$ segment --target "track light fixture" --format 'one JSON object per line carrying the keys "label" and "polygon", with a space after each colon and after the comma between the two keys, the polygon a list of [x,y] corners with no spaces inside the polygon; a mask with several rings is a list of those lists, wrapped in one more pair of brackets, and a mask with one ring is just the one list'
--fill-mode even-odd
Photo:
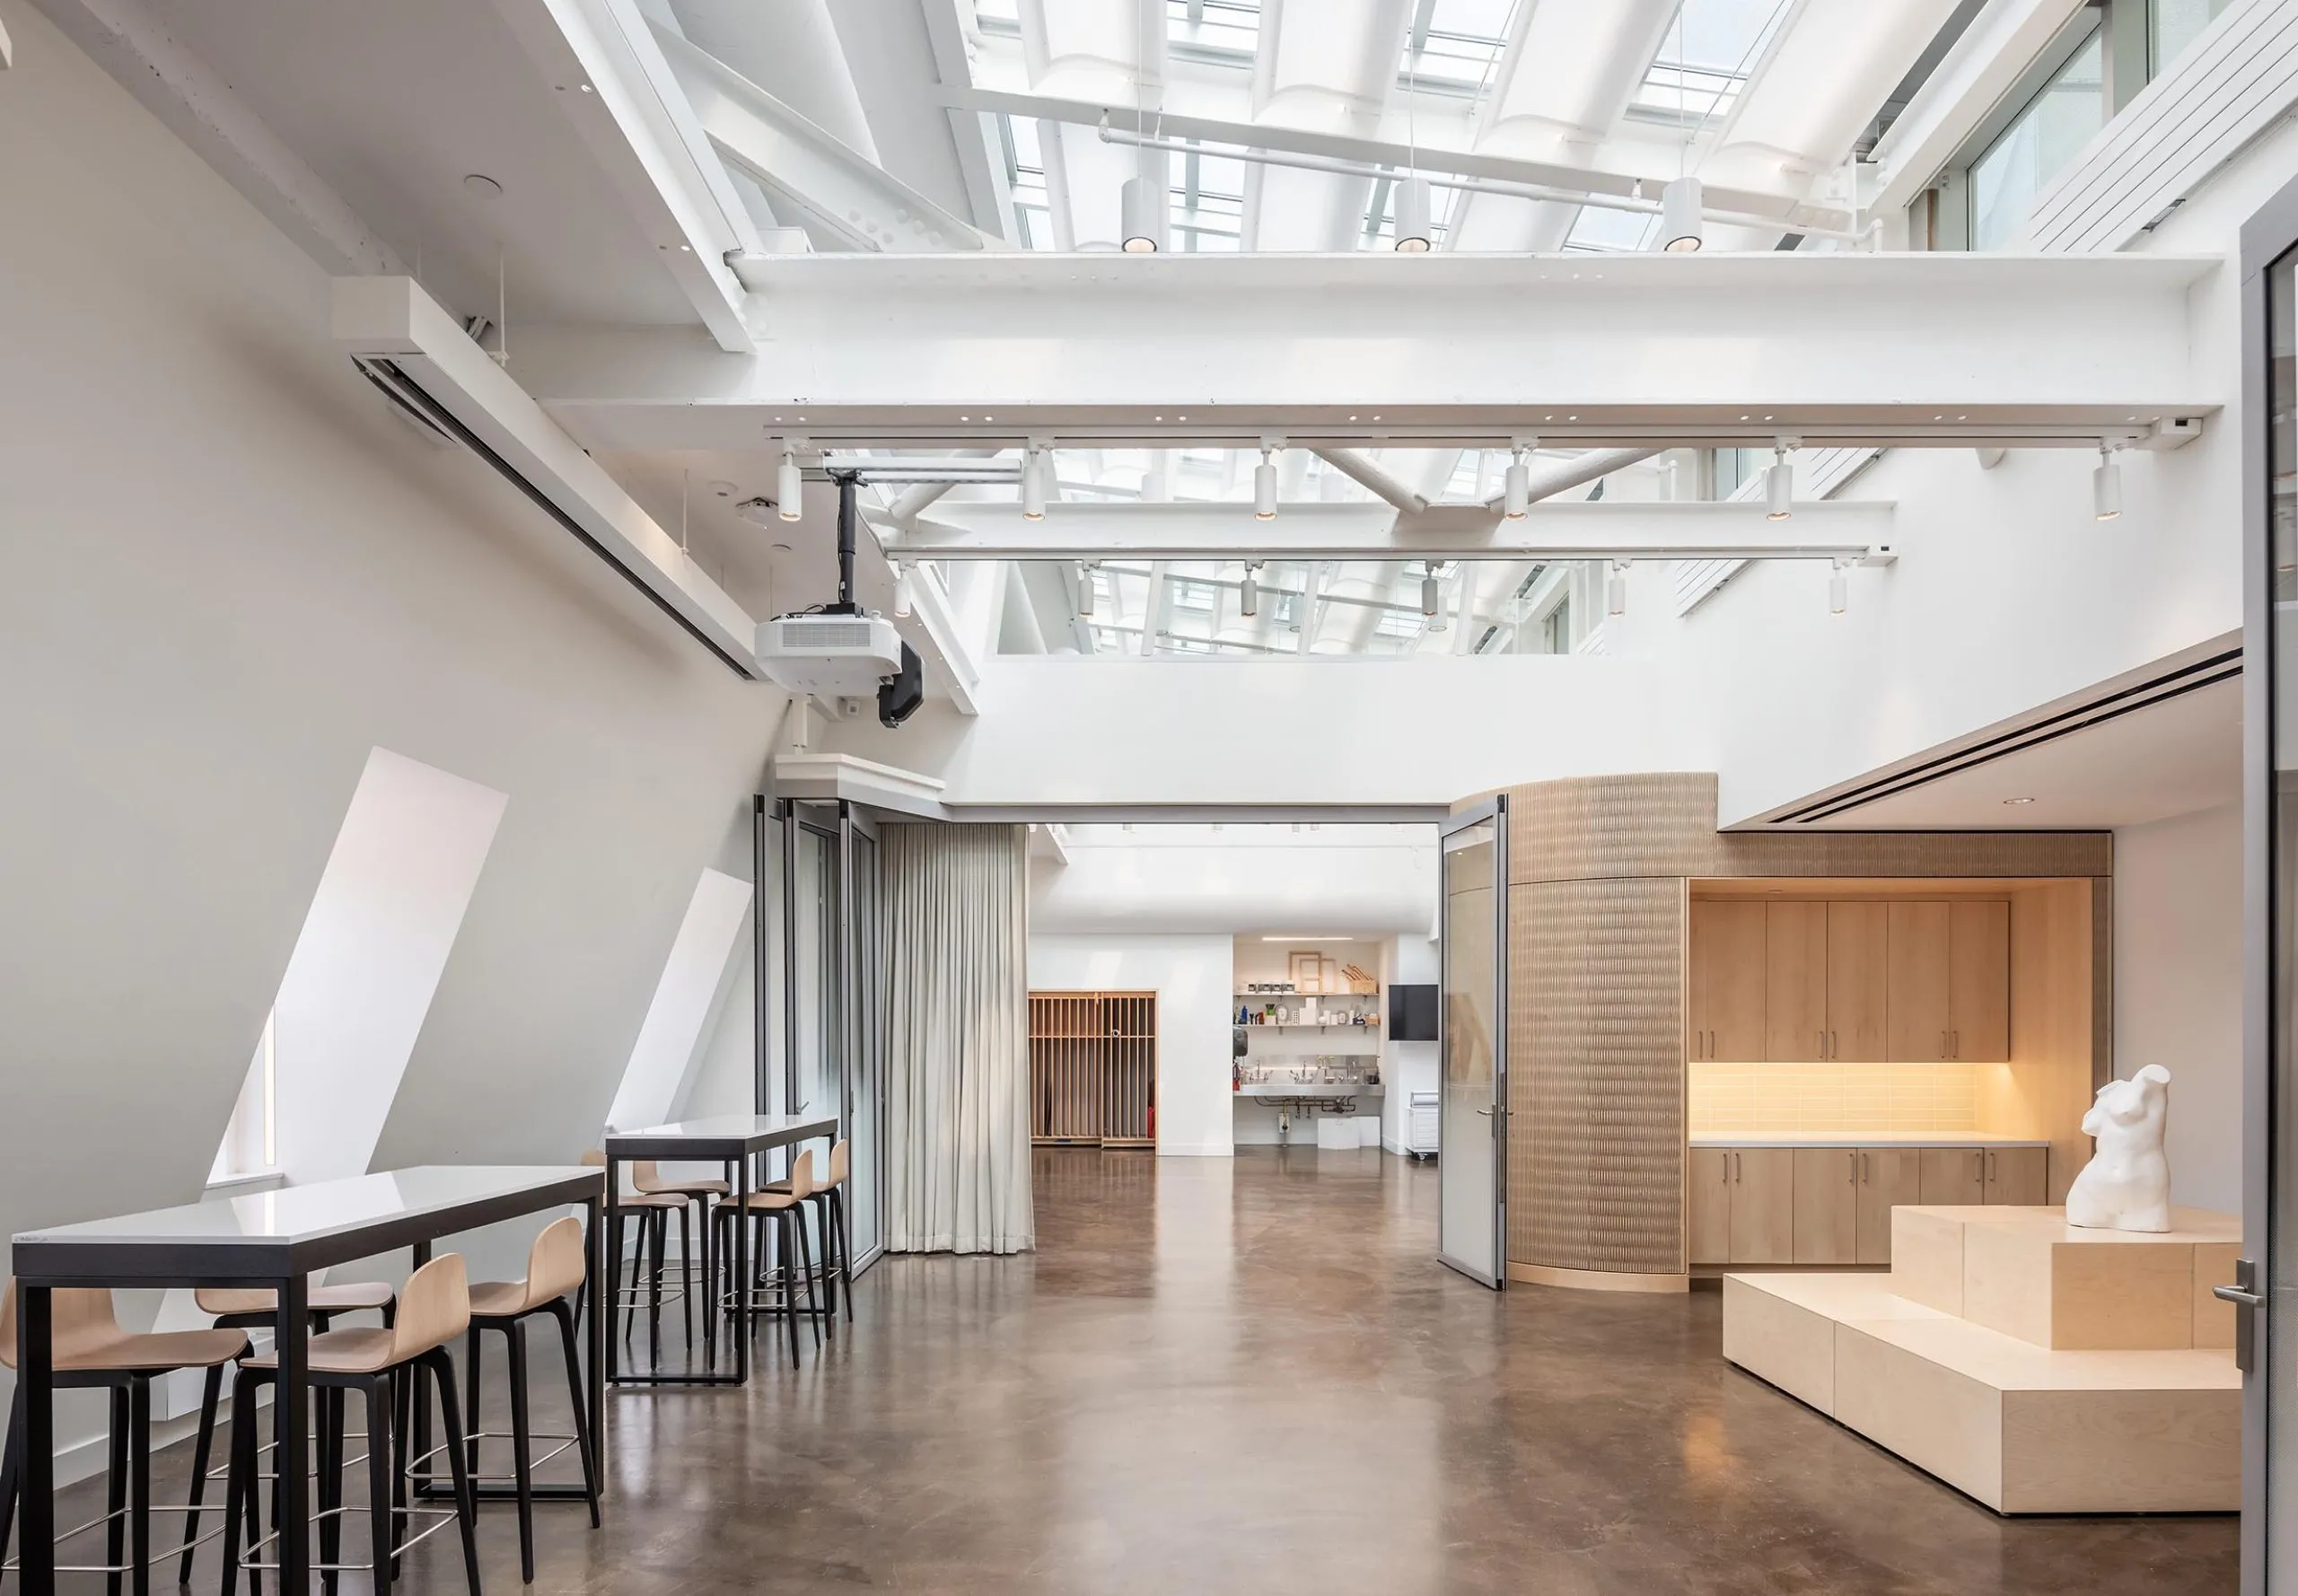
{"label": "track light fixture", "polygon": [[1788,446],[1783,440],[1775,448],[1775,462],[1766,471],[1767,519],[1776,522],[1788,520],[1793,514],[1793,470],[1787,458]]}
{"label": "track light fixture", "polygon": [[1040,521],[1045,517],[1047,498],[1045,478],[1048,473],[1048,454],[1045,449],[1033,443],[1024,452],[1022,474],[1022,515],[1029,521]]}
{"label": "track light fixture", "polygon": [[1123,229],[1122,249],[1124,252],[1140,254],[1158,252],[1160,246],[1159,218],[1153,202],[1155,197],[1140,176],[1125,179],[1121,188],[1121,208]]}
{"label": "track light fixture", "polygon": [[1433,618],[1439,615],[1441,609],[1441,592],[1437,565],[1424,563],[1424,578],[1421,584],[1422,611],[1424,617]]}
{"label": "track light fixture", "polygon": [[2121,487],[2118,466],[2112,457],[2112,447],[2109,441],[2101,440],[2100,446],[2100,461],[2093,472],[2094,518],[2102,522],[2118,519],[2122,509]]}
{"label": "track light fixture", "polygon": [[1255,573],[1260,568],[1259,563],[1248,563],[1240,587],[1240,615],[1244,618],[1255,618],[1258,613],[1258,583]]}
{"label": "track light fixture", "polygon": [[1699,250],[1704,244],[1702,186],[1698,179],[1686,176],[1669,181],[1662,189],[1660,238],[1662,250],[1668,252],[1690,252]]}
{"label": "track light fixture", "polygon": [[1092,617],[1095,609],[1098,566],[1092,562],[1080,564],[1078,570],[1078,612],[1081,617]]}
{"label": "track light fixture", "polygon": [[1429,180],[1410,175],[1396,184],[1395,215],[1395,251],[1409,253],[1428,252],[1432,247],[1432,188]]}
{"label": "track light fixture", "polygon": [[1830,615],[1843,615],[1847,609],[1847,573],[1849,561],[1838,557],[1833,563],[1829,589],[1829,604]]}
{"label": "track light fixture", "polygon": [[911,615],[913,607],[913,568],[896,561],[893,567],[896,578],[893,614],[898,618],[907,618]]}
{"label": "track light fixture", "polygon": [[1512,461],[1506,469],[1504,483],[1504,517],[1510,520],[1526,519],[1530,504],[1529,444],[1520,443],[1514,446]]}
{"label": "track light fixture", "polygon": [[1607,586],[1608,613],[1612,616],[1625,616],[1627,607],[1627,578],[1628,562],[1622,560],[1613,560],[1610,566],[1610,574]]}
{"label": "track light fixture", "polygon": [[776,508],[779,519],[786,522],[794,522],[802,518],[802,478],[794,445],[785,440],[782,459],[777,472]]}
{"label": "track light fixture", "polygon": [[1254,472],[1255,499],[1255,514],[1257,519],[1266,521],[1275,519],[1277,508],[1276,472],[1273,458],[1274,442],[1264,441],[1261,450],[1261,459]]}

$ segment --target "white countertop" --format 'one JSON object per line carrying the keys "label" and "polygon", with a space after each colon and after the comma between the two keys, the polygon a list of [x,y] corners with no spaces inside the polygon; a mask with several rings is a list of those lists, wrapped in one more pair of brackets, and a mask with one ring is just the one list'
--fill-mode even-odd
{"label": "white countertop", "polygon": [[1780,1133],[1736,1132],[1690,1136],[1688,1143],[1693,1148],[1866,1148],[1887,1147],[1937,1148],[2005,1147],[2024,1146],[2047,1147],[2052,1144],[2047,1138],[2031,1138],[1985,1132],[1932,1132],[1880,1131],[1855,1133],[1787,1132]]}

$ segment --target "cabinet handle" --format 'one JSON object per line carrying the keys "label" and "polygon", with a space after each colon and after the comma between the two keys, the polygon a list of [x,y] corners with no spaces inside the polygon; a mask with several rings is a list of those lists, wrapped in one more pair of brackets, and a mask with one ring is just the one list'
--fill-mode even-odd
{"label": "cabinet handle", "polygon": [[1868,1183],[1871,1179],[1871,1172],[1868,1155],[1863,1153],[1858,1155],[1861,1172],[1861,1183]]}
{"label": "cabinet handle", "polygon": [[1987,1179],[1992,1181],[1997,1179],[1999,1169],[1996,1154],[1991,1152],[1987,1154]]}
{"label": "cabinet handle", "polygon": [[1983,1152],[1974,1150],[1974,1179],[1977,1183],[1984,1184],[1984,1164],[1985,1155]]}
{"label": "cabinet handle", "polygon": [[1940,1056],[1943,1058],[1951,1056],[1949,1048],[1949,1032],[1943,1029],[1941,1033]]}
{"label": "cabinet handle", "polygon": [[1840,1054],[1839,1033],[1830,1030],[1829,1034],[1829,1057],[1833,1059],[1839,1059]]}
{"label": "cabinet handle", "polygon": [[1735,1183],[1740,1179],[1741,1171],[1741,1154],[1735,1152],[1732,1155],[1733,1170],[1733,1179]]}
{"label": "cabinet handle", "polygon": [[1855,1152],[1851,1152],[1847,1156],[1850,1165],[1848,1178],[1852,1184],[1857,1185],[1858,1176],[1859,1154]]}

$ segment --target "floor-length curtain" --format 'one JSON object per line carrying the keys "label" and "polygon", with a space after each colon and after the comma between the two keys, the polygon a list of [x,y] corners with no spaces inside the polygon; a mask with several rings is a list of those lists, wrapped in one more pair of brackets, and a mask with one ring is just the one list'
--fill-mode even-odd
{"label": "floor-length curtain", "polygon": [[1016,1252],[1033,1246],[1028,1107],[1026,932],[1027,830],[1018,826],[895,823],[884,827],[881,847],[888,1088],[888,1247],[896,1251]]}

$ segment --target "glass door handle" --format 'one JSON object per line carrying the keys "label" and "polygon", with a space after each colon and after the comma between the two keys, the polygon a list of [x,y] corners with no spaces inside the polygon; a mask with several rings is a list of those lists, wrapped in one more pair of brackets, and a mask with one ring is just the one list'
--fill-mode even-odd
{"label": "glass door handle", "polygon": [[2235,1285],[2219,1285],[2212,1287],[2212,1294],[2219,1300],[2246,1307],[2256,1308],[2265,1306],[2266,1298],[2261,1294]]}

